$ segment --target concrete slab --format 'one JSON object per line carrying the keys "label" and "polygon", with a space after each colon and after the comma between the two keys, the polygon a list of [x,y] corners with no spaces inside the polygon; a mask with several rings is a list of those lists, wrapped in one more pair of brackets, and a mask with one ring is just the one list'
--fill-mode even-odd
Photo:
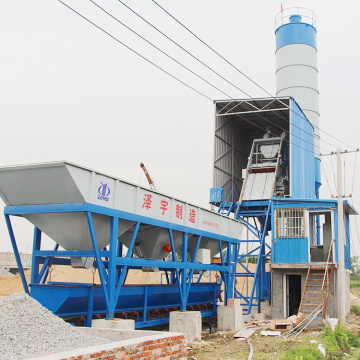
{"label": "concrete slab", "polygon": [[201,341],[201,335],[202,325],[201,312],[199,311],[170,311],[169,332],[176,332],[183,333],[187,334],[188,338],[188,342]]}
{"label": "concrete slab", "polygon": [[94,328],[100,328],[105,329],[103,328],[110,329],[124,329],[135,330],[135,321],[130,319],[93,319],[91,327]]}
{"label": "concrete slab", "polygon": [[269,317],[267,313],[262,313],[264,312],[259,313],[255,312],[257,313],[254,313],[253,318],[255,320],[267,320]]}

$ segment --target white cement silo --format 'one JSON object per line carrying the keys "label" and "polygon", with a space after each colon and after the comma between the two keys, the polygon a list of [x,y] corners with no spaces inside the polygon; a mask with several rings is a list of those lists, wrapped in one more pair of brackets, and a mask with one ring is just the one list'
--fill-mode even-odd
{"label": "white cement silo", "polygon": [[316,192],[318,195],[318,190],[321,184],[320,158],[319,155],[320,150],[319,121],[319,102],[318,79],[317,56],[315,17],[314,13],[306,9],[300,8],[290,8],[280,12],[276,18],[276,94],[278,97],[285,96],[290,96],[295,99],[314,128],[315,140],[314,138],[315,152],[315,170]]}

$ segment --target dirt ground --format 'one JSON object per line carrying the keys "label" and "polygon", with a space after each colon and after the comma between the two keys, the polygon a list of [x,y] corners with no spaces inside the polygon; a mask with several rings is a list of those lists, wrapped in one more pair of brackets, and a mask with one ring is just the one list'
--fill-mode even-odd
{"label": "dirt ground", "polygon": [[[216,360],[231,360],[235,359],[239,360],[248,359],[249,353],[250,351],[248,343],[246,341],[233,338],[233,333],[224,333],[208,334],[204,333],[201,342],[191,344],[188,359],[197,360],[205,360],[209,359]],[[289,349],[307,344],[309,344],[311,339],[316,339],[316,332],[312,331],[311,332],[303,333],[296,338],[288,339],[260,336],[260,329],[249,338],[254,350],[253,360],[269,360],[282,359]]]}
{"label": "dirt ground", "polygon": [[[241,340],[233,338],[233,333],[220,333],[210,334],[205,331],[202,335],[202,341],[190,344],[188,359],[195,360],[247,360],[249,355],[250,349],[248,344],[245,340]],[[282,337],[260,336],[260,329],[250,337],[250,341],[253,348],[253,353],[252,360],[281,360],[291,348],[311,345],[317,347],[321,341],[320,334],[323,329],[313,329],[287,339]],[[347,327],[360,335],[360,317],[352,314],[347,318]],[[351,359],[360,359],[360,357],[350,358]],[[317,342],[312,344],[310,341]]]}
{"label": "dirt ground", "polygon": [[[219,333],[210,334],[208,329],[204,328],[202,336],[202,341],[190,344],[188,359],[195,360],[229,360],[238,359],[236,360],[248,359],[249,351],[249,346],[246,341],[233,338],[233,334],[229,333]],[[288,339],[260,336],[260,329],[249,338],[254,350],[252,360],[273,360],[282,359],[291,348],[310,344],[310,340],[320,341],[317,337],[318,331],[313,330],[301,333],[299,336]],[[75,269],[65,266],[54,266],[51,275],[51,281],[94,282],[99,285],[100,281],[97,273],[93,279],[93,274],[91,269]],[[132,270],[129,274],[127,280],[127,284],[159,284],[161,281],[161,273],[147,273],[140,270]],[[0,277],[0,296],[5,296],[23,291],[20,275],[19,274],[13,277]],[[352,313],[347,319],[347,327],[360,334],[360,317]],[[352,288],[350,297],[351,305],[360,305],[360,288]],[[246,284],[240,281],[237,285],[238,290],[243,290]],[[29,282],[31,272],[28,270],[24,272]],[[215,274],[207,276],[204,280],[208,281],[209,276],[213,277]]]}
{"label": "dirt ground", "polygon": [[[233,338],[233,333],[218,333],[210,334],[208,330],[202,333],[202,341],[190,344],[188,359],[195,360],[205,360],[209,359],[216,360],[247,360],[250,352],[249,346],[246,341]],[[317,341],[313,344],[316,348],[321,341],[319,334],[323,329],[313,329],[287,339],[261,336],[260,333],[261,329],[259,329],[249,339],[253,347],[253,355],[252,360],[281,360],[289,350],[294,347],[304,346],[310,345],[310,341]],[[351,330],[360,335],[360,317],[353,312],[346,319],[346,327]],[[360,305],[360,288],[351,289],[351,305]],[[349,359],[360,359],[360,355],[356,355],[354,358],[350,357]]]}

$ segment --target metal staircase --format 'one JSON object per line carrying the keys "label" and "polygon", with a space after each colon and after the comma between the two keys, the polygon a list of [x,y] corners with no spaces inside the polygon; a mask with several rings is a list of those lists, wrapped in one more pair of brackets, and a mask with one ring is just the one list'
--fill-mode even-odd
{"label": "metal staircase", "polygon": [[324,319],[325,317],[326,309],[333,275],[334,269],[334,264],[327,265],[325,266],[319,267],[319,265],[309,265],[305,284],[299,309],[299,312],[303,313],[306,315],[313,313],[320,306],[322,307],[322,311],[318,314],[321,314]]}

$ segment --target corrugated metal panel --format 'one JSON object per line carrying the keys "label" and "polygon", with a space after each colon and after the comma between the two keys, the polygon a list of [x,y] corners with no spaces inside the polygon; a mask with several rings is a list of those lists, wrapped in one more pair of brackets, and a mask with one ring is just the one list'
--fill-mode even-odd
{"label": "corrugated metal panel", "polygon": [[[244,154],[241,148],[242,144],[241,128],[237,122],[228,118],[216,117],[215,124],[214,165],[213,180],[213,186],[217,188],[224,188],[224,200],[235,201],[239,199],[242,182],[241,176],[242,168],[246,167],[248,153]],[[233,193],[230,199],[227,198],[233,189]]]}
{"label": "corrugated metal panel", "polygon": [[346,233],[345,231],[346,236],[345,243],[345,266],[347,269],[351,269],[351,262],[350,243],[351,239],[350,238],[350,231],[349,214],[347,213],[345,213],[345,227]]}
{"label": "corrugated metal panel", "polygon": [[290,174],[291,198],[300,198],[311,199],[315,198],[315,168],[313,126],[308,121],[304,119],[304,115],[294,100],[291,101],[290,128],[291,135],[290,138],[290,160]]}
{"label": "corrugated metal panel", "polygon": [[272,263],[309,263],[309,251],[308,238],[276,238],[273,244],[273,254]]}

